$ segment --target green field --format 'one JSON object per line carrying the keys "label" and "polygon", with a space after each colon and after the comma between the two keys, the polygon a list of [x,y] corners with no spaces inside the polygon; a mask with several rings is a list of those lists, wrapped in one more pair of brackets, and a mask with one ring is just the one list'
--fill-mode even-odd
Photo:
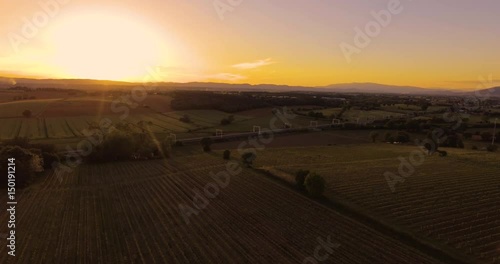
{"label": "green field", "polygon": [[51,104],[61,99],[47,99],[45,100],[37,100],[21,101],[2,103],[0,105],[0,118],[13,117],[22,117],[23,111],[28,110],[32,111],[32,116],[36,116],[42,113],[50,103]]}
{"label": "green field", "polygon": [[403,117],[403,115],[399,113],[390,112],[388,111],[374,110],[370,111],[356,110],[347,110],[342,116],[343,119],[347,119],[350,122],[355,122],[359,119],[361,121],[378,120],[390,118],[394,118]]}
{"label": "green field", "polygon": [[45,120],[41,118],[32,118],[28,119],[22,119],[22,123],[21,128],[18,135],[20,137],[25,137],[33,139],[40,139],[47,138],[47,136],[45,124]]}
{"label": "green field", "polygon": [[[414,105],[399,104],[395,104],[395,105],[382,106],[381,108],[386,111],[402,113],[407,113],[418,112],[422,111],[422,108],[418,106]],[[448,107],[440,106],[429,106],[426,111],[427,112],[432,112],[439,111],[445,109],[449,108]]]}
{"label": "green field", "polygon": [[[402,117],[403,113],[391,112],[393,111],[375,110],[367,111],[356,109],[351,109],[344,112],[341,118],[348,122],[357,122],[358,118],[360,122],[363,122],[373,120],[377,120],[389,118],[393,118]],[[314,112],[321,112],[325,116],[329,118],[340,113],[342,109],[340,108],[326,108],[328,109],[314,110]],[[300,112],[307,115],[308,111],[304,112]]]}
{"label": "green field", "polygon": [[20,132],[22,125],[22,119],[18,118],[14,119],[15,118],[11,119],[4,119],[0,120],[1,124],[0,129],[0,138],[3,139],[11,139],[17,137],[20,133]]}
{"label": "green field", "polygon": [[[61,117],[0,119],[0,122],[6,122],[10,126],[0,129],[0,137],[5,139],[17,136],[25,136],[32,139],[62,139],[75,137],[76,138],[84,136],[82,131],[89,128],[91,124],[97,125],[102,119],[106,118],[111,120],[113,124],[124,123],[130,123],[140,131],[140,122],[144,123],[149,131],[158,134],[167,134],[172,133],[177,134],[179,138],[183,138],[196,137],[200,135],[210,135],[214,133],[216,129],[221,129],[226,133],[252,132],[254,126],[260,126],[262,129],[271,127],[271,121],[276,117],[269,111],[268,115],[260,116],[250,116],[225,113],[220,111],[210,110],[193,110],[189,111],[179,111],[166,113],[134,114],[122,120],[117,116],[104,116],[100,117],[92,116],[75,116]],[[293,127],[308,127],[314,119],[299,116],[289,120]],[[230,124],[224,126],[220,124],[222,119],[232,116],[234,117],[234,121]],[[276,119],[275,126],[282,129],[285,125],[280,119]],[[192,122],[186,123],[178,120],[186,114]],[[329,121],[319,120],[318,125],[330,124]]]}

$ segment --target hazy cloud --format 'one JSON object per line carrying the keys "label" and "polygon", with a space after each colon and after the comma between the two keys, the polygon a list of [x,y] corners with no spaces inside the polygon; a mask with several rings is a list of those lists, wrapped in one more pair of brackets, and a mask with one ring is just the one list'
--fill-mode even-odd
{"label": "hazy cloud", "polygon": [[215,80],[226,81],[230,82],[242,80],[247,78],[247,76],[225,72],[218,73],[214,73],[206,72],[202,69],[191,69],[183,67],[157,66],[156,69],[165,81],[178,82],[196,82],[210,80]]}
{"label": "hazy cloud", "polygon": [[242,70],[249,69],[253,69],[264,66],[276,63],[270,58],[268,58],[266,59],[259,60],[252,62],[248,62],[232,65],[233,68],[241,69]]}
{"label": "hazy cloud", "polygon": [[229,73],[220,73],[216,74],[207,76],[208,79],[214,79],[228,81],[236,81],[246,79],[247,77],[242,75]]}

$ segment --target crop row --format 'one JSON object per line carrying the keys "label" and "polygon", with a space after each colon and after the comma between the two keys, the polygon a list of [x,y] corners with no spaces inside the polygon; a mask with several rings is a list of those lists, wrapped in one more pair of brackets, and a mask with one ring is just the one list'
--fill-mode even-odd
{"label": "crop row", "polygon": [[[494,162],[481,162],[483,156],[457,151],[445,159],[435,156],[427,157],[423,164],[415,167],[414,173],[395,186],[396,191],[392,192],[383,175],[388,171],[397,174],[399,163],[398,156],[401,157],[398,152],[391,153],[386,151],[396,147],[377,145],[378,149],[367,146],[353,147],[349,153],[343,153],[339,150],[320,148],[309,153],[303,151],[300,155],[295,152],[277,153],[272,150],[261,152],[259,165],[273,166],[293,174],[297,169],[313,169],[327,178],[328,190],[326,194],[334,199],[338,198],[352,202],[379,217],[403,227],[418,234],[451,246],[492,263],[500,259],[500,206],[498,202],[500,198],[498,170],[498,164]],[[379,158],[369,159],[370,153],[379,153]],[[471,162],[461,162],[467,159]],[[368,153],[359,153],[363,150]]]}
{"label": "crop row", "polygon": [[[54,175],[46,175],[30,187],[20,192],[18,203],[18,254],[15,263],[260,263],[297,263],[314,254],[318,237],[325,239],[330,235],[331,241],[341,244],[331,254],[329,261],[337,263],[439,263],[414,249],[343,216],[247,169],[231,178],[228,187],[221,189],[216,198],[210,200],[209,204],[196,215],[191,215],[189,225],[185,222],[178,209],[179,204],[192,205],[194,189],[203,190],[206,184],[213,181],[209,173],[223,171],[226,165],[221,160],[208,154],[171,161],[149,161],[129,163],[85,165],[60,178]],[[11,263],[5,248],[0,248],[0,263]],[[6,221],[7,216],[3,211],[0,215],[0,222]],[[6,202],[3,196],[0,202]]]}

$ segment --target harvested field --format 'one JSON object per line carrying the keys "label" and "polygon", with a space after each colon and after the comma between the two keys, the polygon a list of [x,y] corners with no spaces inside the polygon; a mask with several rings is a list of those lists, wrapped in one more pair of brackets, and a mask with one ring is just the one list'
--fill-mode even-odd
{"label": "harvested field", "polygon": [[[329,263],[441,263],[436,260],[410,247],[339,214],[267,178],[245,169],[239,174],[231,177],[230,182],[198,215],[192,215],[188,225],[178,211],[179,204],[191,204],[194,194],[193,189],[201,189],[212,180],[208,174],[226,169],[223,160],[211,155],[197,155],[178,159],[174,161],[151,161],[81,166],[72,174],[64,175],[60,182],[55,175],[44,176],[37,183],[18,193],[16,263],[261,263],[302,263],[306,257],[312,256],[319,243],[318,238],[329,239],[335,245],[328,259]],[[0,263],[11,263],[12,259],[6,253],[7,248],[0,248]],[[0,214],[2,223],[8,219],[5,211]],[[5,204],[7,197],[1,196],[0,201]],[[5,232],[6,227],[2,225],[0,231]]]}
{"label": "harvested field", "polygon": [[[448,149],[448,157],[425,156],[421,165],[414,167],[415,172],[396,183],[393,193],[384,174],[390,172],[397,175],[401,162],[398,158],[409,160],[411,154],[418,147],[381,144],[359,145],[307,148],[268,149],[258,153],[257,166],[264,166],[278,169],[292,174],[301,169],[313,170],[324,176],[327,181],[328,188],[327,197],[349,202],[379,218],[394,224],[418,236],[426,237],[439,243],[459,250],[488,263],[496,263],[500,258],[500,191],[499,162],[500,154],[484,152]],[[404,171],[409,172],[411,168],[405,167]]]}
{"label": "harvested field", "polygon": [[119,116],[126,112],[124,109],[129,109],[131,114],[147,114],[152,112],[151,109],[140,106],[136,107],[137,108],[127,107],[122,104],[113,105],[113,101],[112,98],[85,97],[79,98],[61,100],[51,105],[43,113],[43,117],[60,117],[83,116],[99,116],[112,115]]}
{"label": "harvested field", "polygon": [[[278,148],[297,147],[320,146],[335,145],[352,144],[371,143],[371,139],[369,137],[369,131],[359,131],[337,130],[332,131],[314,132],[295,134],[287,134],[276,136],[273,141],[265,146],[267,148]],[[233,142],[223,142],[214,144],[214,149],[236,149],[241,142],[239,141],[235,141]]]}
{"label": "harvested field", "polygon": [[3,103],[0,103],[0,118],[22,117],[23,111],[28,110],[32,111],[32,116],[38,116],[42,114],[50,105],[57,103],[58,99],[48,99],[44,100],[37,100],[19,101]]}

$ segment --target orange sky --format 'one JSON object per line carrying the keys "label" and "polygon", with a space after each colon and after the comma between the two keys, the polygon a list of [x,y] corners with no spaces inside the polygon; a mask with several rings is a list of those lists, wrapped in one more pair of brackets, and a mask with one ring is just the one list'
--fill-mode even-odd
{"label": "orange sky", "polygon": [[[238,1],[218,0],[212,1],[150,0],[146,1],[120,0],[37,0],[0,1],[0,10],[8,10],[0,19],[0,75],[60,78],[83,78],[140,81],[151,71],[160,72],[155,77],[163,81],[185,82],[192,81],[207,81],[237,83],[266,83],[313,86],[354,82],[372,82],[388,84],[470,89],[480,86],[500,85],[500,36],[498,26],[500,2],[496,0],[473,1],[459,0],[426,1],[394,0],[312,0],[308,1],[290,0],[244,0]],[[481,77],[488,79],[490,75],[492,81],[485,84],[479,81]]]}

